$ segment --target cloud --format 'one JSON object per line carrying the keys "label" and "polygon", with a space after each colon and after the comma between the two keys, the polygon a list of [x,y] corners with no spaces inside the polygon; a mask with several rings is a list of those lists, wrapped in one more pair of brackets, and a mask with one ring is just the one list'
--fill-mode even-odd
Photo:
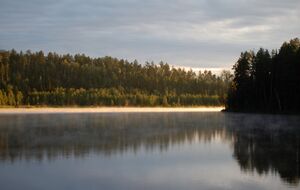
{"label": "cloud", "polygon": [[2,0],[0,10],[0,49],[8,49],[15,48],[19,50],[33,49],[32,50],[56,51],[60,53],[83,53],[93,56],[102,56],[109,55],[132,60],[136,58],[142,62],[151,60],[158,61],[162,60],[175,65],[194,67],[230,67],[235,61],[240,52],[249,49],[257,48],[261,46],[268,48],[278,48],[282,42],[299,35],[300,1],[296,0],[268,0],[264,1],[254,0],[156,0],[113,0],[41,0]]}

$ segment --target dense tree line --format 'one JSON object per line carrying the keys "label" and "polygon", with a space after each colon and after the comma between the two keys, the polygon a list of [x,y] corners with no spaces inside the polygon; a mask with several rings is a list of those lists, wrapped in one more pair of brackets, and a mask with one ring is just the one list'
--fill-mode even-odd
{"label": "dense tree line", "polygon": [[162,62],[158,64],[150,63],[140,64],[136,61],[130,62],[126,60],[109,57],[97,58],[92,58],[79,53],[74,56],[68,54],[62,55],[50,52],[46,56],[42,51],[33,53],[30,51],[22,52],[10,51],[0,51],[0,105],[11,105],[15,106],[22,105],[94,105],[117,106],[171,106],[204,105],[223,105],[230,80],[230,72],[225,71],[219,76],[214,75],[210,71],[206,71],[197,73],[191,70],[187,71],[183,69],[171,67],[166,63]]}
{"label": "dense tree line", "polygon": [[261,48],[256,53],[252,51],[248,51],[241,53],[240,57],[233,67],[234,71],[234,77],[231,88],[230,88],[227,101],[227,110],[236,111],[253,111],[276,112],[300,112],[300,106],[300,42],[298,38],[296,38],[284,43],[279,50],[274,50],[270,53],[268,50]]}

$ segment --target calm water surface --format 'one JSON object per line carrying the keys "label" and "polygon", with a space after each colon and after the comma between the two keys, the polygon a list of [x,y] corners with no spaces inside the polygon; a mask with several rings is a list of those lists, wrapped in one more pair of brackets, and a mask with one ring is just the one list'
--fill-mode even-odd
{"label": "calm water surface", "polygon": [[300,118],[296,116],[241,114],[235,114],[212,112],[202,113],[125,113],[27,114],[0,114],[0,190],[24,189],[28,190],[91,189],[157,189],[161,190],[168,189],[244,189],[248,190],[259,189],[300,189],[300,162]]}

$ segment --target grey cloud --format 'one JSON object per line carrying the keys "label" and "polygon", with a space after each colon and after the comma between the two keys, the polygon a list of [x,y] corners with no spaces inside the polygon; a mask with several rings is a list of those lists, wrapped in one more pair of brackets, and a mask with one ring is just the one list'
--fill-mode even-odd
{"label": "grey cloud", "polygon": [[269,48],[276,48],[284,41],[299,35],[300,1],[296,0],[268,0],[264,1],[254,0],[150,0],[63,0],[2,0],[0,10],[0,49],[8,49],[15,48],[20,50],[33,49],[31,50],[57,51],[61,53],[83,53],[93,56],[111,55],[132,60],[136,58],[142,62],[149,60],[159,61],[163,60],[176,65],[198,67],[226,67],[234,62],[239,55],[240,51],[256,48],[262,46]]}

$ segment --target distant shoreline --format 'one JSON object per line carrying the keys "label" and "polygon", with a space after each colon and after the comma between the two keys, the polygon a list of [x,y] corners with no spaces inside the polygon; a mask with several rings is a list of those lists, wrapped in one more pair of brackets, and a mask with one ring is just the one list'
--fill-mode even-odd
{"label": "distant shoreline", "polygon": [[219,112],[225,108],[223,107],[60,107],[62,108],[54,107],[42,107],[26,108],[22,107],[24,108],[0,108],[0,114],[17,114],[38,113],[36,114],[43,113],[131,113],[164,112]]}

